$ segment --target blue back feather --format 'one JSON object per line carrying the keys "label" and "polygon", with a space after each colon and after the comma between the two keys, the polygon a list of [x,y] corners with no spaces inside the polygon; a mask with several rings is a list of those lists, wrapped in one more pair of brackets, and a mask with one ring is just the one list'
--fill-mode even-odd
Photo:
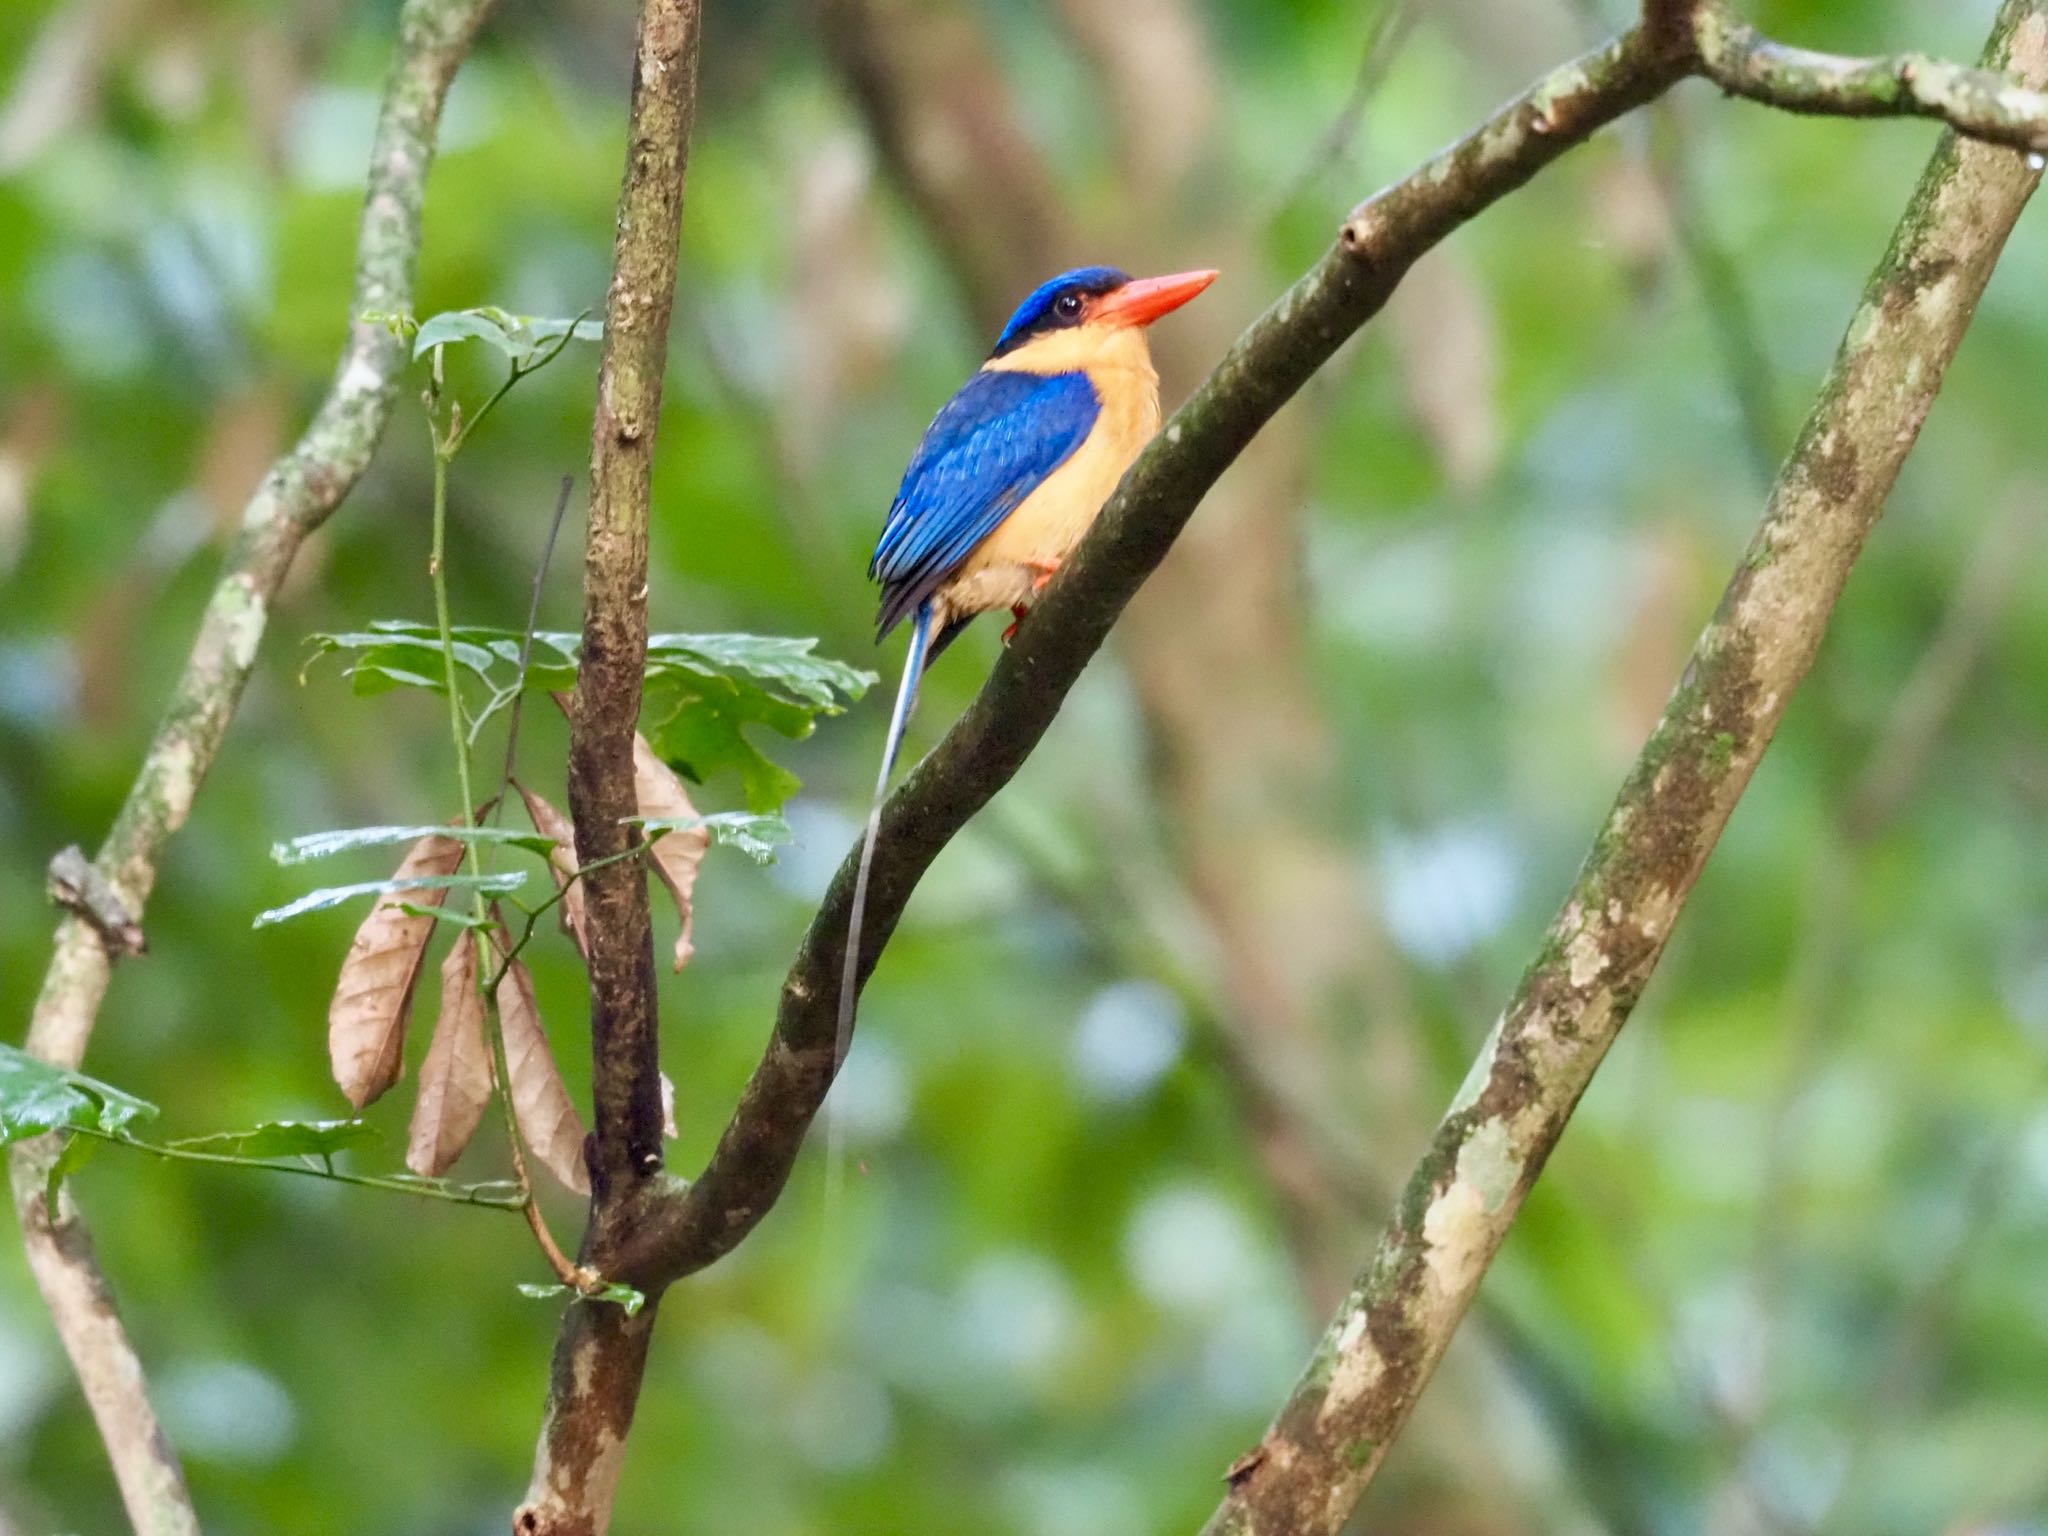
{"label": "blue back feather", "polygon": [[984,370],[975,374],[935,417],[907,470],[877,545],[868,574],[883,585],[878,639],[939,589],[983,539],[1085,441],[1099,414],[1099,402],[1088,378],[1077,372],[1043,375],[1011,370]]}

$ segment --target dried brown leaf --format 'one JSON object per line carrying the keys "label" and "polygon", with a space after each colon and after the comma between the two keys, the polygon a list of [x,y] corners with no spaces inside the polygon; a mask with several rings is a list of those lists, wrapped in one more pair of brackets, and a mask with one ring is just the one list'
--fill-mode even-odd
{"label": "dried brown leaf", "polygon": [[568,888],[560,906],[563,928],[587,957],[588,950],[585,913],[585,896],[581,882],[568,884],[577,869],[573,826],[566,815],[541,796],[514,781],[536,832],[556,840],[549,854],[550,872],[558,889]]}
{"label": "dried brown leaf", "polygon": [[587,1198],[590,1188],[583,1152],[585,1130],[561,1077],[538,1015],[531,977],[524,964],[515,960],[496,990],[513,1109],[521,1135],[537,1159],[567,1188]]}
{"label": "dried brown leaf", "polygon": [[[680,972],[694,952],[691,940],[693,890],[697,874],[711,840],[709,829],[699,826],[664,832],[654,840],[650,855],[656,873],[674,900],[681,922],[674,955],[674,969]],[[643,737],[636,733],[634,744],[636,796],[641,817],[692,819],[699,815],[677,775],[660,759]]]}
{"label": "dried brown leaf", "polygon": [[453,1164],[476,1131],[490,1099],[493,1066],[484,1034],[484,1007],[477,985],[477,956],[474,930],[464,929],[440,968],[441,998],[434,1036],[422,1066],[406,1161],[412,1172],[427,1177],[438,1176]]}
{"label": "dried brown leaf", "polygon": [[[403,912],[399,905],[439,906],[445,890],[419,889],[380,896],[352,940],[330,1004],[328,1040],[333,1077],[355,1108],[361,1109],[382,1095],[401,1076],[403,1042],[417,976],[435,919]],[[452,875],[464,854],[461,842],[432,835],[414,843],[393,875],[398,879]]]}

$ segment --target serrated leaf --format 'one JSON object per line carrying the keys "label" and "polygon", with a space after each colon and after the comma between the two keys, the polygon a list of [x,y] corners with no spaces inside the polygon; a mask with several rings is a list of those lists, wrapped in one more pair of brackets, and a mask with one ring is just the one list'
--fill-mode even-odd
{"label": "serrated leaf", "polygon": [[712,837],[688,796],[679,777],[656,754],[643,736],[634,734],[635,794],[641,821],[663,822],[676,828],[654,839],[649,854],[655,873],[670,893],[678,912],[680,928],[674,951],[673,969],[680,972],[694,952],[691,937],[694,884]]}
{"label": "serrated leaf", "polygon": [[91,1077],[47,1064],[13,1046],[0,1045],[0,1146],[55,1130],[82,1127],[109,1134],[120,1132],[135,1121],[156,1115],[156,1106]]}
{"label": "serrated leaf", "polygon": [[[699,781],[730,770],[739,776],[749,810],[760,814],[777,809],[799,785],[797,779],[764,755],[747,734],[759,725],[793,740],[807,735],[820,715],[836,714],[874,682],[874,675],[814,654],[813,639],[732,634],[667,634],[650,637],[642,718],[659,755]],[[315,636],[308,664],[326,654],[345,655],[352,684],[359,692],[404,684],[443,692],[438,632],[432,625],[381,620],[360,631]],[[490,690],[494,706],[521,682],[518,664],[523,632],[465,625],[453,631],[458,667]],[[570,632],[536,632],[523,686],[554,691],[573,685],[581,637]]]}
{"label": "serrated leaf", "polygon": [[[394,891],[381,896],[355,934],[341,968],[329,1010],[328,1040],[331,1068],[336,1083],[359,1111],[395,1083],[401,1071],[404,1035],[419,969],[434,925],[432,919],[403,909],[440,905],[446,888],[409,903]],[[398,880],[448,876],[460,865],[464,845],[438,831],[413,844],[393,877]]]}
{"label": "serrated leaf", "polygon": [[525,870],[485,875],[460,875],[396,876],[386,879],[318,889],[280,907],[267,910],[257,916],[252,926],[257,928],[272,925],[309,913],[330,908],[363,895],[395,896],[408,892],[447,892],[453,890],[471,891],[490,896],[504,895],[522,888],[527,878]]}
{"label": "serrated leaf", "polygon": [[363,1120],[349,1119],[320,1121],[266,1121],[248,1129],[177,1139],[166,1144],[171,1148],[253,1159],[270,1159],[301,1156],[327,1157],[338,1151],[377,1139],[377,1132]]}
{"label": "serrated leaf", "polygon": [[411,1123],[406,1163],[414,1173],[428,1177],[438,1176],[456,1161],[480,1124],[491,1094],[492,1064],[484,1033],[484,1006],[477,985],[477,946],[473,933],[460,934],[440,968],[440,1009],[429,1050],[420,1070],[418,1094]]}
{"label": "serrated leaf", "polygon": [[772,863],[777,847],[794,843],[794,834],[780,814],[757,814],[746,812],[721,812],[681,822],[659,817],[641,817],[629,818],[642,826],[644,832],[651,837],[668,832],[704,829],[716,845],[732,847],[746,854],[759,864]]}
{"label": "serrated leaf", "polygon": [[564,1186],[587,1198],[591,1190],[583,1153],[585,1131],[557,1067],[537,1012],[531,977],[523,963],[515,960],[497,987],[496,995],[514,1114],[520,1133],[532,1153]]}
{"label": "serrated leaf", "polygon": [[551,874],[558,890],[566,889],[561,904],[562,925],[576,943],[578,950],[587,956],[588,949],[585,925],[585,895],[581,882],[570,883],[578,867],[575,859],[573,826],[567,816],[545,799],[515,781],[514,786],[520,795],[536,831],[552,840],[549,856]]}
{"label": "serrated leaf", "polygon": [[[622,1284],[610,1284],[582,1298],[621,1305],[629,1316],[636,1314],[646,1302],[645,1294],[632,1287]],[[543,1284],[524,1282],[516,1286],[519,1295],[532,1299],[552,1299],[577,1294],[564,1284]]]}
{"label": "serrated leaf", "polygon": [[321,831],[273,844],[270,851],[273,862],[287,867],[357,849],[411,844],[426,836],[442,836],[468,844],[511,845],[544,855],[552,849],[552,840],[539,833],[492,826],[447,827],[395,825]]}

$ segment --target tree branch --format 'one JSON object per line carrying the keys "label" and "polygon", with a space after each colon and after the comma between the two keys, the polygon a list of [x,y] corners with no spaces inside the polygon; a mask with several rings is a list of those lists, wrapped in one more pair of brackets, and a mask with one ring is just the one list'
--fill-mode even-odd
{"label": "tree branch", "polygon": [[625,1185],[660,1168],[663,1119],[659,1086],[657,1003],[646,870],[639,861],[617,861],[640,837],[628,820],[638,812],[632,751],[646,663],[649,494],[675,281],[690,124],[694,106],[699,28],[697,0],[647,0],[642,7],[630,112],[626,171],[619,201],[592,441],[591,498],[585,554],[583,643],[574,700],[569,757],[569,791],[579,864],[594,867],[585,883],[594,1075],[594,1189],[601,1208],[608,1189]]}
{"label": "tree branch", "polygon": [[[585,869],[587,960],[591,992],[594,1128],[587,1150],[594,1197],[581,1258],[608,1279],[643,1194],[660,1173],[663,1123],[658,1051],[658,1009],[645,861],[622,858],[639,840],[633,754],[645,662],[650,488],[672,304],[700,41],[699,0],[643,0],[592,439],[591,500],[585,557],[583,646],[571,722],[569,785],[579,864]],[[513,1522],[521,1536],[596,1536],[607,1526],[643,1372],[654,1306],[631,1317],[611,1302],[572,1301],[561,1323],[531,1484]]]}
{"label": "tree branch", "polygon": [[2048,152],[2048,96],[1998,69],[1969,67],[1912,53],[1873,58],[1838,56],[1779,44],[1733,18],[1723,0],[1706,0],[1693,14],[1692,33],[1702,73],[1730,93],[1793,112],[1847,117],[1920,116],[1936,119],[1971,137],[2030,151]]}
{"label": "tree branch", "polygon": [[[2039,178],[2015,153],[1950,138],[1938,149],[1850,326],[1847,338],[1751,543],[1543,945],[1441,1125],[1366,1269],[1259,1448],[1237,1465],[1230,1492],[1206,1529],[1213,1536],[1337,1533],[1381,1465],[1594,1071],[1646,986],[1693,884],[1816,653],[1832,608],[1901,468],[2010,231]],[[2048,8],[2039,0],[2006,0],[1992,49],[1996,60],[2008,41],[2031,80],[2048,75]]]}
{"label": "tree branch", "polygon": [[[863,984],[925,868],[966,821],[1018,770],[1136,588],[1161,560],[1202,496],[1271,416],[1385,300],[1410,265],[1444,236],[1614,118],[1650,99],[1684,74],[1684,58],[1653,50],[1633,32],[1551,75],[1468,136],[1356,211],[1335,246],[1251,328],[1145,451],[967,712],[887,804],[871,877],[868,923],[858,973]],[[612,1277],[655,1288],[722,1257],[750,1231],[778,1195],[832,1076],[837,988],[854,870],[851,859],[838,872],[785,980],[775,1031],[701,1179],[646,1205],[618,1256]]]}
{"label": "tree branch", "polygon": [[[410,309],[426,176],[447,89],[493,0],[407,0],[376,130],[358,239],[348,338],[328,393],[292,451],[275,463],[247,507],[168,708],[93,868],[127,911],[140,916],[152,890],[162,849],[189,816],[199,783],[213,763],[247,682],[275,595],[302,541],[337,508],[361,475],[385,427],[407,357],[405,343],[363,314]],[[92,1407],[131,1521],[139,1533],[196,1531],[180,1470],[146,1400],[139,1363],[122,1329],[81,1220],[67,1198],[54,1218],[43,1207],[45,1180],[58,1148],[47,1137],[14,1149],[11,1182],[32,1270]],[[38,1058],[73,1069],[81,1063],[108,985],[112,958],[98,931],[74,912],[61,919],[25,1046]]]}

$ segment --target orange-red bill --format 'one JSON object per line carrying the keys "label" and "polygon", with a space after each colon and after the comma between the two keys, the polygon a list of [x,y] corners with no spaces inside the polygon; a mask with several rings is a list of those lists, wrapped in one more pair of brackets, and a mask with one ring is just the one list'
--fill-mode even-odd
{"label": "orange-red bill", "polygon": [[1145,325],[1183,305],[1206,289],[1219,274],[1213,268],[1134,280],[1100,297],[1090,318],[1122,325]]}

